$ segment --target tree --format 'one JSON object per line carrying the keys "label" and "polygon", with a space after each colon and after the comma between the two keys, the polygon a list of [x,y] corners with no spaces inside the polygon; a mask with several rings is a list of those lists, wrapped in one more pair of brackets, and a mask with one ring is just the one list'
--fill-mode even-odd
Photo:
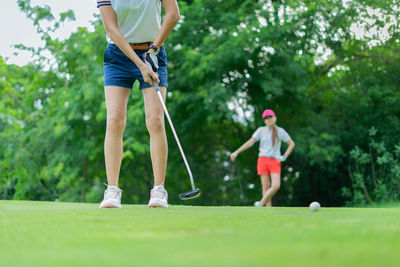
{"label": "tree", "polygon": [[[399,101],[398,58],[399,22],[393,19],[398,17],[399,7],[390,1],[236,1],[195,0],[180,2],[182,18],[166,43],[169,63],[169,93],[167,99],[168,108],[198,185],[203,192],[202,197],[189,203],[208,205],[248,205],[261,196],[261,191],[255,168],[257,147],[241,155],[235,165],[229,161],[229,153],[251,137],[256,128],[262,125],[261,113],[267,107],[275,110],[278,116],[278,124],[287,130],[296,143],[296,149],[284,166],[282,177],[283,185],[274,203],[281,205],[304,205],[315,199],[325,205],[343,205],[356,190],[351,188],[350,153],[356,145],[362,149],[368,148],[367,130],[374,126],[379,129],[380,137],[386,144],[396,145],[399,126]],[[71,11],[64,12],[56,20],[48,7],[32,7],[29,0],[18,0],[20,8],[33,22],[45,43],[43,48],[36,50],[20,45],[19,47],[33,52],[37,61],[22,68],[0,62],[0,73],[7,80],[0,80],[3,97],[0,101],[0,137],[2,141],[0,156],[1,198],[83,201],[100,201],[105,174],[103,151],[106,112],[104,102],[102,72],[102,54],[106,46],[104,29],[98,17],[93,23],[95,32],[80,28],[66,40],[62,41],[52,38],[52,33],[66,21],[75,17]],[[128,123],[124,137],[124,153],[120,184],[124,189],[124,201],[131,203],[146,203],[152,183],[152,173],[141,93],[134,88],[128,107]],[[168,130],[169,154],[167,184],[171,203],[180,203],[177,195],[190,187],[186,170],[172,135]],[[356,24],[368,30],[368,21],[373,21],[371,33],[357,38],[351,30]],[[349,188],[350,195],[342,195],[342,187]],[[384,29],[388,29],[384,40],[378,33]],[[49,59],[41,55],[45,50],[53,56]]]}

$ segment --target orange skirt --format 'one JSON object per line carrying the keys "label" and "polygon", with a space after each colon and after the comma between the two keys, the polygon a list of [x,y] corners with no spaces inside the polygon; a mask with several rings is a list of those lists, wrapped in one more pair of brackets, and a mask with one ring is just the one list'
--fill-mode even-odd
{"label": "orange skirt", "polygon": [[276,173],[280,174],[281,172],[281,162],[274,158],[265,157],[261,157],[261,155],[258,159],[257,166],[257,171],[258,175],[268,175],[272,173]]}

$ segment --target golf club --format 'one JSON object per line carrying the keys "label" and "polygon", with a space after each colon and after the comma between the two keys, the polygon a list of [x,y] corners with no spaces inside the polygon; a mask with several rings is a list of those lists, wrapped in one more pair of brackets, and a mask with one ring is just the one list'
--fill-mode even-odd
{"label": "golf club", "polygon": [[196,198],[200,196],[200,189],[195,187],[193,176],[191,170],[187,161],[179,140],[168,112],[167,108],[166,107],[162,96],[160,91],[158,83],[156,83],[153,79],[153,83],[155,87],[158,96],[171,128],[180,151],[189,175],[192,188],[192,191],[182,193],[178,196],[183,200],[186,200]]}

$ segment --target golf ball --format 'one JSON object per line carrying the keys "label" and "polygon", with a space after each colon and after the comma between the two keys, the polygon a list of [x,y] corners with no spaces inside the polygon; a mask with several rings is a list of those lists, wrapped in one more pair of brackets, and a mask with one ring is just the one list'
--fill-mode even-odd
{"label": "golf ball", "polygon": [[309,206],[310,210],[313,211],[318,211],[320,208],[320,203],[318,202],[314,202],[316,201],[312,202]]}
{"label": "golf ball", "polygon": [[261,207],[261,205],[260,201],[256,201],[254,204],[255,207]]}

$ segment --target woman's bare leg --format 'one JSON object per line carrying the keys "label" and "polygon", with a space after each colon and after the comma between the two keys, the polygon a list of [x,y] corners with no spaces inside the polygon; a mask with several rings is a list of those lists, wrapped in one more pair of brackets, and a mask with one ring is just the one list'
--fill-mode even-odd
{"label": "woman's bare leg", "polygon": [[[162,184],[164,184],[166,171],[168,152],[168,147],[165,129],[164,116],[164,112],[158,96],[155,89],[153,87],[149,88],[142,89],[145,103],[146,123],[147,128],[150,135],[150,151],[153,169],[154,181],[155,186]],[[166,88],[160,86],[160,90],[165,102]]]}
{"label": "woman's bare leg", "polygon": [[270,174],[271,178],[271,187],[268,189],[263,197],[260,202],[261,205],[264,205],[270,201],[273,195],[279,190],[280,186],[280,174],[278,173],[272,173]]}
{"label": "woman's bare leg", "polygon": [[[260,175],[261,182],[262,186],[263,197],[264,197],[267,191],[270,187],[271,183],[270,182],[270,175]],[[266,204],[266,206],[270,207],[271,205],[271,198]]]}
{"label": "woman's bare leg", "polygon": [[119,176],[123,150],[123,133],[125,128],[126,122],[127,104],[130,92],[130,89],[116,86],[105,86],[105,94],[107,114],[107,123],[104,147],[106,169],[108,185],[113,186],[118,186]]}

